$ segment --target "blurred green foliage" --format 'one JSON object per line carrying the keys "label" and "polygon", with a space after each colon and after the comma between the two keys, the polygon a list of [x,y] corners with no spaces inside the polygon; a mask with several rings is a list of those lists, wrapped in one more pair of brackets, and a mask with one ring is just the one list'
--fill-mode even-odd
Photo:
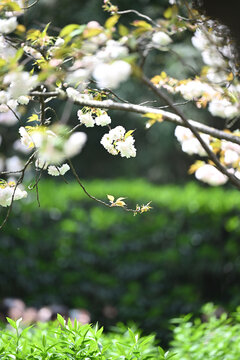
{"label": "blurred green foliage", "polygon": [[240,301],[239,285],[240,269],[239,243],[240,225],[240,194],[236,191],[217,188],[207,189],[191,183],[183,187],[175,186],[155,186],[140,180],[131,181],[120,180],[116,181],[93,181],[86,184],[91,195],[107,200],[106,193],[116,197],[131,194],[131,199],[125,200],[130,207],[153,200],[151,212],[135,217],[119,208],[106,208],[87,198],[76,183],[63,184],[53,181],[41,181],[39,190],[40,194],[41,208],[34,202],[21,201],[14,203],[14,211],[1,234],[0,249],[0,296],[22,297],[29,305],[41,305],[56,302],[65,304],[71,307],[85,307],[91,312],[93,321],[98,321],[106,326],[121,321],[125,322],[132,320],[136,322],[146,331],[156,331],[160,336],[168,326],[168,320],[177,315],[191,311],[196,312],[203,303],[211,301],[231,307],[237,306]]}
{"label": "blurred green foliage", "polygon": [[229,316],[225,313],[220,314],[222,310],[215,307],[211,304],[206,304],[203,309],[202,317],[194,320],[191,319],[191,315],[187,315],[181,318],[174,320],[177,324],[174,330],[174,340],[172,341],[172,345],[175,355],[173,360],[185,360],[189,359],[194,360],[219,359],[238,360],[240,351],[240,308],[238,307],[236,312]]}

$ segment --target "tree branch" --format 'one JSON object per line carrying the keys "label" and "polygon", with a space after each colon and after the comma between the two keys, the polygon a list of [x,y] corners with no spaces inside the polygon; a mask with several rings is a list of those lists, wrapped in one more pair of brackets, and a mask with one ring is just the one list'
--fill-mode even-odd
{"label": "tree branch", "polygon": [[205,142],[200,135],[198,130],[194,124],[188,120],[179,108],[174,105],[170,98],[166,95],[158,88],[144,75],[142,77],[143,82],[160,98],[164,100],[181,119],[187,128],[189,128],[200,143],[207,154],[210,160],[212,160],[215,165],[219,171],[220,171],[229,178],[229,179],[236,187],[240,189],[240,181],[234,174],[230,173],[226,167],[222,165],[218,158],[208,145]]}
{"label": "tree branch", "polygon": [[[111,100],[98,101],[94,100],[79,100],[74,102],[74,103],[78,105],[111,110],[117,110],[138,113],[144,115],[148,113],[156,114],[164,117],[164,119],[177,125],[182,125],[180,126],[188,127],[179,115],[159,109],[152,107],[137,105],[129,103],[129,104],[123,103],[125,104],[115,102]],[[227,140],[240,145],[240,137],[208,126],[198,122],[191,120],[187,121],[194,126],[196,130],[203,133],[208,134],[215,138]]]}
{"label": "tree branch", "polygon": [[[138,113],[144,115],[148,113],[158,114],[164,118],[164,120],[168,121],[181,126],[188,127],[179,115],[159,109],[159,108],[143,106],[130,103],[120,103],[109,100],[100,101],[94,100],[86,100],[81,99],[73,102],[77,105],[90,107],[95,108],[100,108],[110,110],[117,110]],[[214,128],[193,120],[188,120],[188,122],[194,126],[197,131],[204,133],[221,140],[223,139],[240,145],[240,137],[230,133],[220,130]],[[34,91],[29,95],[33,96],[37,96],[42,95],[47,98],[48,97],[55,97],[59,96],[59,92],[47,92],[43,93]],[[174,108],[178,110],[176,106],[172,102],[170,106],[168,102],[168,97],[162,93],[161,96],[168,104],[169,107]],[[159,95],[159,89],[153,85],[149,79],[148,81],[148,86],[151,84],[154,88],[151,87],[158,97]]]}

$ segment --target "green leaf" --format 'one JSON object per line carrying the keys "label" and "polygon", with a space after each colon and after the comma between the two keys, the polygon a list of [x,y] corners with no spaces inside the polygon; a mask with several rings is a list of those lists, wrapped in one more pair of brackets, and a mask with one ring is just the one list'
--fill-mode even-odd
{"label": "green leaf", "polygon": [[65,37],[71,34],[74,30],[79,29],[80,25],[76,24],[68,24],[70,25],[65,26],[61,31],[59,35],[61,37]]}
{"label": "green leaf", "polygon": [[40,119],[39,121],[39,116],[37,114],[33,114],[28,118],[28,122],[27,120],[28,124],[29,122],[33,122],[38,121],[39,123]]}
{"label": "green leaf", "polygon": [[107,195],[108,198],[110,202],[114,202],[114,196],[110,195]]}
{"label": "green leaf", "polygon": [[110,30],[115,26],[118,21],[120,17],[119,15],[114,15],[112,16],[106,20],[105,24],[104,25],[105,28],[109,30]]}
{"label": "green leaf", "polygon": [[138,28],[141,28],[145,30],[150,30],[152,29],[152,25],[147,22],[143,20],[136,20],[131,24],[134,26]]}
{"label": "green leaf", "polygon": [[125,139],[126,139],[130,136],[132,135],[135,130],[129,130],[125,135]]}
{"label": "green leaf", "polygon": [[61,325],[63,326],[61,327],[65,327],[65,321],[63,317],[59,314],[57,314],[57,319],[60,324]]}
{"label": "green leaf", "polygon": [[6,318],[8,322],[13,328],[17,330],[17,326],[15,321],[7,317]]}
{"label": "green leaf", "polygon": [[118,31],[120,35],[120,36],[124,37],[122,36],[127,36],[129,33],[129,31],[127,27],[121,24],[119,24],[118,27]]}

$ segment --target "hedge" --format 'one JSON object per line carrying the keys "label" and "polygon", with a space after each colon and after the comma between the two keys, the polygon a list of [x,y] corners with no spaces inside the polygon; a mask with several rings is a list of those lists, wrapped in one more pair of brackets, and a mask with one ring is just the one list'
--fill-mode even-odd
{"label": "hedge", "polygon": [[150,213],[134,216],[117,208],[106,208],[87,198],[76,183],[63,184],[59,182],[41,181],[39,190],[41,205],[39,209],[36,202],[27,201],[15,202],[14,211],[1,235],[0,248],[0,297],[10,296],[23,298],[30,305],[40,306],[44,304],[62,303],[71,307],[87,308],[91,312],[93,321],[98,321],[105,326],[121,321],[126,322],[132,319],[147,332],[156,331],[160,336],[165,335],[169,319],[182,313],[197,312],[201,305],[209,301],[224,305],[231,309],[236,307],[240,301],[239,283],[240,277],[240,245],[239,241],[240,227],[240,195],[237,191],[217,188],[204,188],[192,183],[182,187],[172,185],[157,186],[138,180],[127,181],[120,180],[111,182],[95,181],[86,184],[90,193],[106,200],[106,194],[117,196],[130,196],[126,201],[131,205],[145,203],[151,200],[153,208]]}

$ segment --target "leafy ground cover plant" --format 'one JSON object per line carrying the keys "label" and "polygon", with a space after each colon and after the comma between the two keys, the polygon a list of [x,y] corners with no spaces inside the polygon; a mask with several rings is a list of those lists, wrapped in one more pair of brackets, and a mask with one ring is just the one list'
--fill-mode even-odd
{"label": "leafy ground cover plant", "polygon": [[166,352],[160,347],[156,346],[154,336],[141,337],[137,331],[133,331],[122,326],[115,329],[115,333],[111,333],[106,335],[103,334],[103,328],[99,328],[98,325],[93,326],[88,324],[83,326],[75,320],[74,324],[69,320],[66,322],[62,316],[58,314],[58,322],[41,324],[23,329],[21,326],[21,318],[15,322],[7,317],[10,327],[5,329],[1,332],[0,345],[0,358],[3,360],[16,359],[20,360],[33,359],[43,360],[52,359],[87,359],[91,360],[120,359],[130,360],[135,359],[144,360],[157,359],[161,360],[165,359],[169,359],[174,355]]}
{"label": "leafy ground cover plant", "polygon": [[174,330],[174,339],[172,342],[175,354],[175,360],[205,360],[209,359],[220,360],[238,360],[240,352],[240,307],[238,307],[236,312],[229,317],[224,311],[219,317],[219,309],[211,304],[208,304],[203,307],[203,315],[202,319],[198,318],[194,320],[191,320],[191,313],[181,318],[172,320],[177,324]]}

